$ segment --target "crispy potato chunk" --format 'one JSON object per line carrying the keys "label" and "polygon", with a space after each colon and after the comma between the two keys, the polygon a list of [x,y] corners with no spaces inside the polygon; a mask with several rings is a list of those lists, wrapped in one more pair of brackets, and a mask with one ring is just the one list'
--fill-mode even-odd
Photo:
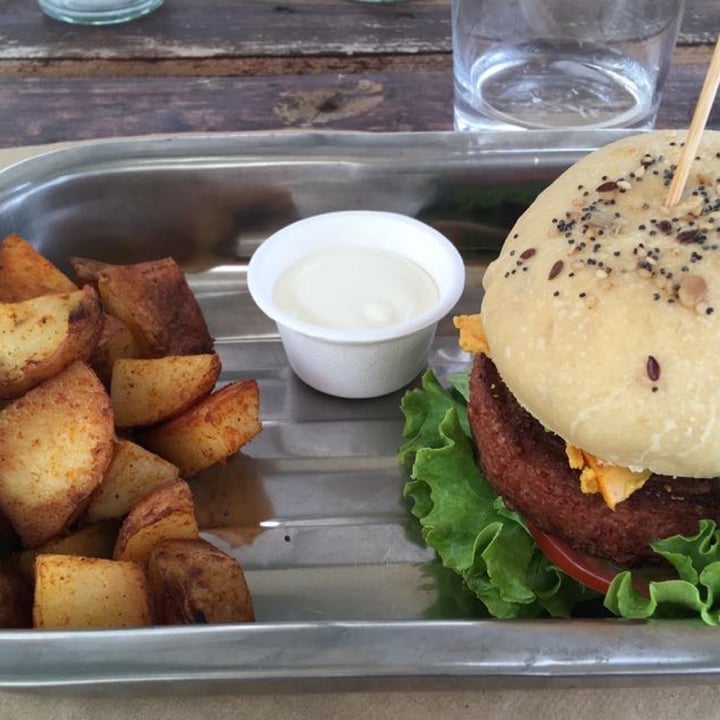
{"label": "crispy potato chunk", "polygon": [[20,552],[17,556],[17,566],[24,578],[34,584],[35,561],[38,555],[44,554],[80,556],[111,559],[120,526],[119,520],[105,520],[84,527],[68,535],[51,540],[37,548]]}
{"label": "crispy potato chunk", "polygon": [[163,624],[184,624],[249,622],[254,620],[252,601],[242,569],[235,559],[204,540],[175,540],[163,542],[155,546],[149,556],[147,570],[157,621]]}
{"label": "crispy potato chunk", "polygon": [[114,363],[110,395],[117,427],[133,427],[153,425],[176,416],[191,407],[211,392],[220,373],[220,360],[216,354],[169,356],[151,359],[119,359]]}
{"label": "crispy potato chunk", "polygon": [[109,388],[115,361],[121,358],[135,358],[140,357],[141,351],[134,337],[127,326],[119,320],[108,314],[104,314],[104,323],[98,342],[88,361],[91,366],[105,386]]}
{"label": "crispy potato chunk", "polygon": [[33,599],[31,586],[9,559],[5,559],[0,565],[0,628],[10,629],[32,628],[32,611]]}
{"label": "crispy potato chunk", "polygon": [[244,380],[227,385],[177,417],[140,433],[139,442],[179,467],[182,477],[189,477],[214,464],[223,461],[236,452],[260,432],[262,427],[259,417],[259,392],[256,380]]}
{"label": "crispy potato chunk", "polygon": [[9,519],[0,508],[0,557],[7,555],[20,548],[21,546],[20,540]]}
{"label": "crispy potato chunk", "polygon": [[78,362],[32,390],[0,411],[0,504],[26,547],[36,547],[60,534],[84,508],[87,499],[103,478],[112,457],[114,442],[114,428],[109,397],[97,377],[86,364]]}
{"label": "crispy potato chunk", "polygon": [[44,554],[37,557],[35,572],[36,579],[33,612],[34,627],[41,629],[66,629],[115,628],[145,626],[152,624],[151,604],[148,586],[143,569],[136,563],[63,555]]}
{"label": "crispy potato chunk", "polygon": [[76,285],[54,265],[40,254],[33,246],[19,235],[12,234],[5,237],[0,243],[0,302],[11,303],[24,301],[43,295],[61,293],[70,293],[78,289]]}
{"label": "crispy potato chunk", "polygon": [[120,518],[126,515],[141,498],[157,486],[179,479],[179,471],[176,466],[127,439],[116,440],[114,455],[104,479],[91,498],[85,512],[85,519],[92,523],[105,518]]}
{"label": "crispy potato chunk", "polygon": [[131,265],[109,265],[99,271],[97,282],[100,295],[106,311],[125,323],[129,328],[140,346],[143,357],[162,357],[168,355],[181,355],[202,354],[212,352],[213,340],[209,333],[204,317],[182,271],[172,257],[160,260]]}
{"label": "crispy potato chunk", "polygon": [[16,398],[44,380],[55,375],[76,360],[87,360],[96,345],[102,329],[102,311],[97,295],[90,287],[70,293],[42,296],[21,302],[0,304],[0,398]]}
{"label": "crispy potato chunk", "polygon": [[113,264],[95,259],[82,257],[70,257],[69,260],[77,281],[80,286],[89,284],[96,288],[97,286],[99,273],[106,268]]}
{"label": "crispy potato chunk", "polygon": [[159,542],[172,539],[197,539],[199,532],[194,512],[193,498],[188,484],[182,480],[176,480],[157,487],[141,499],[130,512],[121,527],[114,551],[114,558],[118,560],[133,560],[141,563],[145,563],[153,547]]}

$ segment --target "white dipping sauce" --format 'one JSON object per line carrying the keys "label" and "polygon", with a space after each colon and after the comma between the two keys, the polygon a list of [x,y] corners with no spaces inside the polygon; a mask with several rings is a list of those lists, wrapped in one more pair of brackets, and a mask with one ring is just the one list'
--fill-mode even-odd
{"label": "white dipping sauce", "polygon": [[324,250],[303,258],[280,275],[273,289],[273,301],[283,310],[306,322],[327,328],[342,329],[365,329],[386,327],[412,319],[432,307],[440,299],[436,283],[424,269],[405,257],[389,252],[356,246],[349,246]]}

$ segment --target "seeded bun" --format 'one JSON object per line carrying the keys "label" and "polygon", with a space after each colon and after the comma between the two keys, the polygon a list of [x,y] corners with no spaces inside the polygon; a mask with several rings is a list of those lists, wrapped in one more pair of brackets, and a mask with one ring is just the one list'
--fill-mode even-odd
{"label": "seeded bun", "polygon": [[617,141],[579,161],[542,193],[518,221],[484,278],[483,322],[493,362],[514,396],[535,418],[566,441],[608,462],[669,476],[720,477],[720,132],[706,131],[679,205],[670,209],[663,207],[687,131],[657,131]]}

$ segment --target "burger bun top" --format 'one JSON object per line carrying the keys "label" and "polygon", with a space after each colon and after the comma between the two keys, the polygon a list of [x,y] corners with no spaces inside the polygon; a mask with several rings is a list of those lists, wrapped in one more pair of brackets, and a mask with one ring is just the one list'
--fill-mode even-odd
{"label": "burger bun top", "polygon": [[491,356],[503,380],[521,404],[546,427],[573,445],[611,463],[671,476],[720,477],[720,132],[707,131],[704,135],[679,204],[671,209],[664,205],[687,131],[657,131],[622,139],[592,153],[567,170],[543,192],[513,226],[500,254],[485,273],[482,316]]}

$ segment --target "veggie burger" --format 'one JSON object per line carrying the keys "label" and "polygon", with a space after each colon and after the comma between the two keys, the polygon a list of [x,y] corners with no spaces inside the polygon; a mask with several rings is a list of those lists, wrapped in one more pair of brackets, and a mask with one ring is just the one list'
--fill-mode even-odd
{"label": "veggie burger", "polygon": [[[620,569],[665,565],[674,552],[658,553],[658,539],[696,534],[702,522],[720,520],[720,310],[720,132],[705,131],[680,202],[671,208],[664,205],[687,133],[675,131],[656,131],[616,141],[579,161],[542,192],[512,228],[499,255],[484,275],[481,314],[456,318],[462,347],[474,353],[467,398],[467,429],[483,476],[508,514],[517,513],[521,525],[550,559],[591,587],[603,592]],[[417,453],[409,495],[423,479],[421,452]],[[492,583],[493,565],[475,556],[470,565],[483,568],[486,582]],[[424,511],[414,494],[420,518],[436,524],[438,510]],[[430,497],[439,505],[441,495],[431,483]],[[591,558],[588,563],[572,562],[575,557]],[[597,558],[603,572],[592,572]]]}

